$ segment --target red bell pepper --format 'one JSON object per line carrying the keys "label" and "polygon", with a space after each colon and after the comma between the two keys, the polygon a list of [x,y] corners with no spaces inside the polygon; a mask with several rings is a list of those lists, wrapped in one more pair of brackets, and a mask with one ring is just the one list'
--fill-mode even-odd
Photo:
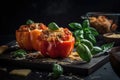
{"label": "red bell pepper", "polygon": [[38,50],[42,52],[41,53],[45,56],[48,56],[52,58],[56,58],[59,57],[63,58],[68,57],[69,53],[70,54],[74,47],[75,40],[71,32],[66,28],[59,28],[59,30],[52,31],[48,29],[43,31],[42,32],[40,36],[39,37],[39,42],[40,42]]}

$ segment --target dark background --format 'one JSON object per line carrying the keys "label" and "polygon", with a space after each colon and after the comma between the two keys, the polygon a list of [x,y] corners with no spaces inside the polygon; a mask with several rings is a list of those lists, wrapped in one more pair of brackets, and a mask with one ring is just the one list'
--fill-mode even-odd
{"label": "dark background", "polygon": [[36,22],[42,22],[46,24],[47,26],[50,22],[54,21],[60,26],[65,26],[65,27],[69,26],[67,24],[71,22],[80,22],[81,16],[86,14],[88,12],[110,12],[119,13],[120,11],[120,6],[119,8],[120,2],[120,0],[14,0],[16,1],[8,0],[3,0],[5,1],[1,1],[0,6],[1,9],[0,14],[1,23],[0,28],[1,26],[0,33],[2,35],[15,34],[15,30],[18,29],[21,24],[25,24],[28,19],[31,19]]}

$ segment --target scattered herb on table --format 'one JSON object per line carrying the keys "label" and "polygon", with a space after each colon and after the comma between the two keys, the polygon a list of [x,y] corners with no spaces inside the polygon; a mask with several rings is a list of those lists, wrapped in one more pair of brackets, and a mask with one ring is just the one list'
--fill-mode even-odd
{"label": "scattered herb on table", "polygon": [[26,56],[27,52],[26,51],[22,49],[18,49],[18,50],[11,52],[12,53],[12,57],[17,58],[24,58]]}
{"label": "scattered herb on table", "polygon": [[53,70],[52,68],[53,72],[53,76],[54,78],[58,78],[59,76],[63,74],[63,69],[61,65],[54,63],[53,66]]}

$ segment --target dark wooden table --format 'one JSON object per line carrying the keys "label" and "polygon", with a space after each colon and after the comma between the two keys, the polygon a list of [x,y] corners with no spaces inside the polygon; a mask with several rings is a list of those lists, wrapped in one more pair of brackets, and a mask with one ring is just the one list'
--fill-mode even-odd
{"label": "dark wooden table", "polygon": [[[65,75],[61,76],[56,80],[120,80],[120,79],[115,73],[112,68],[110,64],[110,62],[107,63],[94,72],[87,76],[82,76],[78,74],[76,75]],[[1,78],[0,80],[2,79],[3,80],[53,80],[49,78],[46,77],[49,75],[49,72],[43,72],[35,70],[36,71],[32,71],[27,77],[13,76],[12,76],[7,73],[3,71],[0,71],[0,78]],[[14,35],[9,35],[5,36],[7,35],[2,35],[1,37],[0,35],[1,40],[0,38],[0,45],[3,45],[15,39]]]}

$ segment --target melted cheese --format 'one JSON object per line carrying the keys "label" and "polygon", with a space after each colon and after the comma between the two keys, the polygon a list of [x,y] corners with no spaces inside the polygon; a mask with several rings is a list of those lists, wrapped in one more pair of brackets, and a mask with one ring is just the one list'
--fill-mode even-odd
{"label": "melted cheese", "polygon": [[[43,31],[43,32],[40,37],[41,40],[51,41],[55,42],[53,41],[60,41],[60,42],[64,41],[66,37],[66,32],[65,34],[64,28],[60,28],[57,30],[53,31],[49,29]],[[71,36],[71,32],[68,31],[68,36],[70,34]]]}

